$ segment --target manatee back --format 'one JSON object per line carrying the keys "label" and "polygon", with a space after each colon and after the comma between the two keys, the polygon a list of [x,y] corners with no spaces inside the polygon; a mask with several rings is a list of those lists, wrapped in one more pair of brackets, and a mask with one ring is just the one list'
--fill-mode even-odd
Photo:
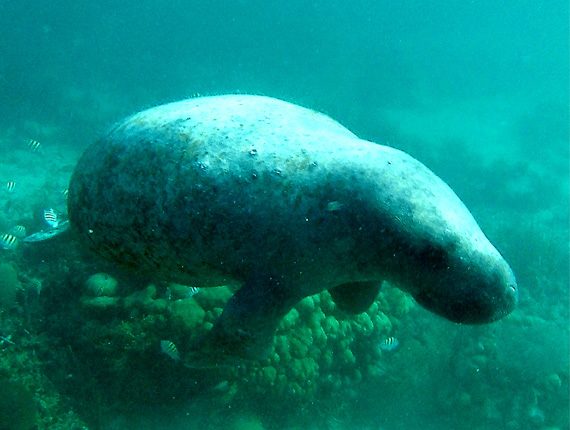
{"label": "manatee back", "polygon": [[[318,153],[330,151],[331,141],[356,140],[355,135],[327,116],[286,102],[262,96],[227,95],[186,100],[153,108],[136,114],[119,123],[105,136],[87,149],[78,162],[70,183],[68,200],[69,216],[75,230],[84,243],[105,257],[137,269],[159,273],[178,280],[199,279],[208,284],[228,283],[236,276],[235,269],[240,249],[265,243],[268,252],[284,246],[275,237],[286,222],[292,229],[291,214],[285,213],[288,205],[284,193],[302,192],[303,172],[310,176],[315,158],[324,158]],[[236,262],[224,261],[220,255],[230,258],[231,253]],[[267,224],[272,220],[274,230],[268,231]],[[248,272],[247,261],[239,270]]]}

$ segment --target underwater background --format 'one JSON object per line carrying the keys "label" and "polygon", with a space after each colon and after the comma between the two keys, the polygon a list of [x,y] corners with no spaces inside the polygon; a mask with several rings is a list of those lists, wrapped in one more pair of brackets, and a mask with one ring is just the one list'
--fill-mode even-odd
{"label": "underwater background", "polygon": [[[569,150],[569,13],[567,1],[377,1],[169,0],[77,1],[1,0],[0,5],[0,353],[0,430],[59,429],[365,429],[369,430],[448,429],[564,430],[569,428]],[[464,326],[447,322],[419,308],[409,296],[387,284],[368,312],[352,317],[337,310],[327,291],[304,300],[286,316],[279,328],[271,357],[258,365],[218,370],[190,370],[176,361],[176,346],[187,342],[188,333],[199,334],[210,328],[232,292],[228,287],[196,290],[190,286],[142,284],[139,278],[91,256],[63,238],[32,245],[20,239],[46,227],[46,209],[65,219],[67,181],[82,150],[123,116],[152,106],[192,96],[250,92],[276,97],[326,113],[363,138],[402,149],[427,165],[454,189],[513,268],[520,286],[520,305],[509,317],[490,325]]]}

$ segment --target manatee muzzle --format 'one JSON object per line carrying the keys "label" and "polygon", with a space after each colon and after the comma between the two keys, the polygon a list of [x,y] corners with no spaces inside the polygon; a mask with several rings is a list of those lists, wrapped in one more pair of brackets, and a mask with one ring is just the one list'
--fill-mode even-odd
{"label": "manatee muzzle", "polygon": [[431,311],[457,323],[476,324],[489,323],[500,319],[511,313],[518,303],[518,287],[513,273],[507,263],[503,261],[493,269],[478,273],[474,270],[459,278],[444,277],[438,281],[435,287],[420,289],[414,296],[417,302]]}

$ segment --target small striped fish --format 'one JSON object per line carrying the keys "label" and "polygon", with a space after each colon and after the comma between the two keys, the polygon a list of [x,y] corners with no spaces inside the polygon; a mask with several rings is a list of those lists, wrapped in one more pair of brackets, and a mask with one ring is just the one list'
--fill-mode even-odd
{"label": "small striped fish", "polygon": [[13,249],[17,246],[17,241],[18,243],[17,237],[11,234],[7,233],[0,235],[0,249],[4,249],[8,250]]}
{"label": "small striped fish", "polygon": [[14,190],[16,186],[16,185],[15,181],[7,181],[6,184],[6,190],[10,193],[12,193]]}
{"label": "small striped fish", "polygon": [[188,288],[187,298],[191,298],[192,297],[201,291],[199,287],[192,286]]}
{"label": "small striped fish", "polygon": [[169,300],[179,300],[192,298],[195,295],[201,291],[200,287],[182,285],[173,283],[174,284],[170,284],[166,291],[166,298]]}
{"label": "small striped fish", "polygon": [[40,150],[41,148],[41,143],[38,141],[34,139],[29,139],[28,142],[28,146],[32,152],[36,152]]}
{"label": "small striped fish", "polygon": [[59,221],[58,216],[54,209],[50,208],[48,209],[44,209],[43,214],[43,218],[45,223],[51,228],[57,228],[59,224]]}
{"label": "small striped fish", "polygon": [[172,341],[166,340],[161,340],[160,342],[160,346],[161,352],[168,356],[169,357],[173,360],[176,361],[180,360],[180,356],[178,350],[176,346]]}
{"label": "small striped fish", "polygon": [[395,337],[391,336],[386,338],[381,342],[380,341],[379,348],[380,350],[389,352],[393,351],[397,349],[399,345],[399,340]]}

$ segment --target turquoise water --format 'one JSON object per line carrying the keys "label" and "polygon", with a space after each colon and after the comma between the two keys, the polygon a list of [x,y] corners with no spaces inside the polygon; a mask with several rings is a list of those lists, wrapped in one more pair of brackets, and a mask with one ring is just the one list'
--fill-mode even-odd
{"label": "turquoise water", "polygon": [[[127,1],[3,1],[0,7],[0,233],[16,234],[15,225],[24,225],[28,234],[43,229],[43,209],[52,208],[65,218],[65,189],[76,161],[84,148],[124,116],[154,105],[198,95],[249,93],[268,95],[325,112],[363,138],[402,149],[427,165],[454,189],[513,268],[520,287],[520,305],[509,317],[490,325],[464,326],[447,322],[423,310],[399,290],[386,285],[372,308],[356,318],[336,311],[326,292],[303,302],[280,325],[271,361],[216,371],[188,370],[160,350],[160,340],[170,340],[182,350],[189,335],[209,329],[231,292],[225,288],[202,291],[190,297],[171,286],[151,285],[134,274],[93,257],[67,238],[32,246],[21,243],[0,253],[0,429],[287,429],[518,429],[561,430],[569,428],[569,83],[568,4],[564,1],[391,2],[387,1]],[[117,289],[88,283],[94,273],[105,273],[118,281]],[[391,335],[399,340],[395,350],[382,350],[381,343]],[[41,143],[38,151],[28,145],[30,138]]]}

